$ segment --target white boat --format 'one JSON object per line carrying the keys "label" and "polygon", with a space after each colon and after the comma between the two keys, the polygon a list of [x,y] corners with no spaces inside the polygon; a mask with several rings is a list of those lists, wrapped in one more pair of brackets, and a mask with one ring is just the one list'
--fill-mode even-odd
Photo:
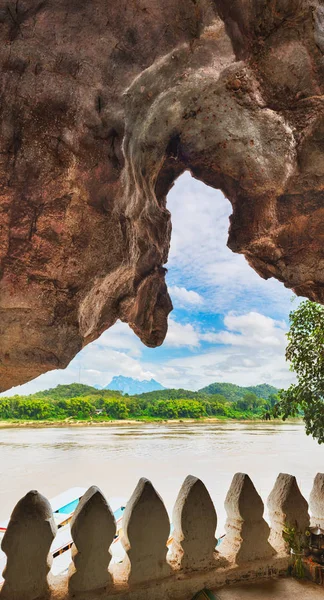
{"label": "white boat", "polygon": [[[70,528],[70,523],[74,512],[77,507],[80,500],[87,490],[86,488],[78,487],[74,487],[52,498],[50,502],[53,512],[53,516],[58,529],[50,550],[53,557],[53,561],[51,571],[53,575],[57,575],[66,571],[71,561],[71,548],[73,543]],[[117,526],[116,536],[111,548],[113,558],[113,562],[120,562],[125,554],[120,541],[120,536],[123,513],[126,505],[126,499],[119,497],[113,497],[108,499],[109,504],[114,514]],[[5,566],[7,557],[1,549],[0,554],[0,583],[4,582],[1,574]],[[8,519],[0,523],[0,542],[6,530],[10,519]]]}

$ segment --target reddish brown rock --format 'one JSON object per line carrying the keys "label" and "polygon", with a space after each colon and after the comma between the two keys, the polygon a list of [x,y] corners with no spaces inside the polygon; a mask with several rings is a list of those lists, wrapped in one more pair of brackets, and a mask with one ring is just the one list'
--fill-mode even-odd
{"label": "reddish brown rock", "polygon": [[252,267],[263,277],[275,277],[300,294],[324,303],[324,163],[323,156],[324,134],[324,5],[319,0],[149,0],[120,0],[117,4],[103,0],[0,0],[1,74],[0,209],[0,390],[22,383],[50,369],[65,367],[77,352],[119,318],[128,322],[147,346],[162,344],[167,328],[167,316],[172,307],[164,280],[171,230],[170,218],[165,197],[177,176],[186,169],[207,184],[222,189],[233,205],[228,245],[234,251],[244,253]]}

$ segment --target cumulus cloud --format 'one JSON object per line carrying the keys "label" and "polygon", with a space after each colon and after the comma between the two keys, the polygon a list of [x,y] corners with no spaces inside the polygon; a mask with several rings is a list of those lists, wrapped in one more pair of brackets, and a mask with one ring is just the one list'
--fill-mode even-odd
{"label": "cumulus cloud", "polygon": [[[185,387],[189,389],[198,389],[215,381],[224,382],[229,382],[244,386],[268,383],[280,388],[287,386],[295,379],[289,370],[283,356],[279,354],[269,354],[261,350],[256,356],[254,350],[248,355],[237,349],[234,353],[231,347],[218,348],[192,356],[171,359],[167,364],[175,369],[178,373],[178,377],[173,377],[172,381],[176,380],[179,382],[177,386]],[[165,377],[165,386],[171,384],[171,378]]]}
{"label": "cumulus cloud", "polygon": [[169,286],[169,292],[171,297],[174,304],[179,307],[192,307],[203,304],[203,299],[201,295],[195,291],[191,290],[187,290],[185,287],[173,286]]}
{"label": "cumulus cloud", "polygon": [[154,373],[141,362],[142,350],[143,346],[140,341],[126,324],[118,322],[109,330],[103,333],[99,339],[85,347],[71,362],[65,370],[51,371],[24,385],[17,387],[1,395],[28,394],[53,387],[59,384],[67,384],[75,382],[80,382],[89,385],[99,384],[103,386],[107,385],[114,375],[122,375],[141,380],[154,378]]}
{"label": "cumulus cloud", "polygon": [[278,321],[256,312],[252,311],[246,314],[238,315],[232,312],[225,316],[224,323],[227,329],[216,333],[210,332],[201,335],[201,339],[211,343],[218,343],[233,346],[255,347],[264,346],[281,348],[283,352],[286,344],[286,334],[287,327],[285,321]]}
{"label": "cumulus cloud", "polygon": [[253,385],[263,382],[269,383],[279,387],[284,387],[292,382],[294,378],[285,359],[284,353],[286,344],[286,336],[287,324],[283,321],[279,321],[253,311],[243,314],[228,313],[224,319],[225,328],[218,332],[210,331],[197,333],[200,342],[210,344],[209,348],[194,355],[174,358],[168,361],[167,366],[178,371],[178,379],[186,382],[188,387],[196,389],[214,381],[231,382],[240,385]]}
{"label": "cumulus cloud", "polygon": [[182,324],[178,322],[171,318],[169,318],[169,323],[168,332],[164,343],[166,346],[181,347],[185,346],[190,347],[198,347],[199,345],[200,333],[190,324]]}
{"label": "cumulus cloud", "polygon": [[98,340],[94,342],[94,346],[99,346],[103,348],[109,348],[127,351],[132,357],[141,357],[142,345],[140,340],[134,334],[128,324],[118,321],[114,326],[102,334]]}
{"label": "cumulus cloud", "polygon": [[[95,342],[83,349],[64,371],[50,372],[23,386],[13,389],[10,393],[30,393],[60,384],[78,381],[91,385],[106,385],[114,375],[123,375],[142,380],[154,378],[167,387],[184,387],[188,389],[198,389],[214,381],[232,382],[241,385],[253,385],[264,382],[283,388],[295,380],[284,358],[287,324],[283,321],[274,319],[255,311],[241,314],[230,312],[224,316],[224,327],[217,331],[204,329],[195,324],[187,323],[183,324],[171,318],[165,344],[166,359],[153,362],[153,354],[143,356],[143,347],[128,326],[118,323]],[[177,352],[177,357],[172,356],[173,351]]]}
{"label": "cumulus cloud", "polygon": [[231,310],[237,310],[239,305],[241,310],[261,310],[271,316],[274,312],[286,315],[292,293],[274,279],[262,280],[248,264],[243,255],[232,253],[227,246],[229,220],[232,210],[230,203],[219,190],[212,189],[191,177],[189,173],[183,173],[168,195],[168,208],[171,212],[172,220],[172,234],[168,267],[169,271],[168,279],[171,289],[175,286],[193,289],[204,297],[204,309],[208,312],[221,312],[226,313]]}

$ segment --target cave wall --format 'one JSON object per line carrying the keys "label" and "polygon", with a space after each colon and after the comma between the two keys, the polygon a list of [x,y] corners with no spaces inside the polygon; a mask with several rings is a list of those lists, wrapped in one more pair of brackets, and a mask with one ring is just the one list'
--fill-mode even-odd
{"label": "cave wall", "polygon": [[147,346],[161,345],[167,330],[167,317],[172,307],[164,279],[171,232],[171,221],[165,198],[174,181],[185,169],[210,186],[221,189],[233,205],[228,244],[233,251],[242,253],[261,277],[275,277],[297,293],[324,303],[324,212],[323,193],[324,171],[324,2],[303,0],[122,0],[116,3],[107,0],[0,0],[1,78],[0,126],[0,391],[29,380],[50,369],[64,368],[80,349],[120,319],[127,322]]}

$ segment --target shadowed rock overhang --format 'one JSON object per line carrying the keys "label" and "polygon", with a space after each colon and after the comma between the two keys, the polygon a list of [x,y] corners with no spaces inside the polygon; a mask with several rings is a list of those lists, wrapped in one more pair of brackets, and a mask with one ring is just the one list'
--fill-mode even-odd
{"label": "shadowed rock overhang", "polygon": [[128,323],[147,346],[161,345],[167,330],[167,317],[172,307],[164,279],[171,234],[171,222],[165,199],[176,178],[185,170],[208,185],[222,190],[233,206],[228,244],[234,252],[243,253],[252,267],[264,278],[275,277],[299,294],[324,303],[324,95],[324,3],[319,0],[122,0],[116,3],[105,0],[18,0],[0,0],[1,72],[0,211],[0,391],[29,380],[50,369],[64,368],[82,347],[98,337],[119,318]]}

